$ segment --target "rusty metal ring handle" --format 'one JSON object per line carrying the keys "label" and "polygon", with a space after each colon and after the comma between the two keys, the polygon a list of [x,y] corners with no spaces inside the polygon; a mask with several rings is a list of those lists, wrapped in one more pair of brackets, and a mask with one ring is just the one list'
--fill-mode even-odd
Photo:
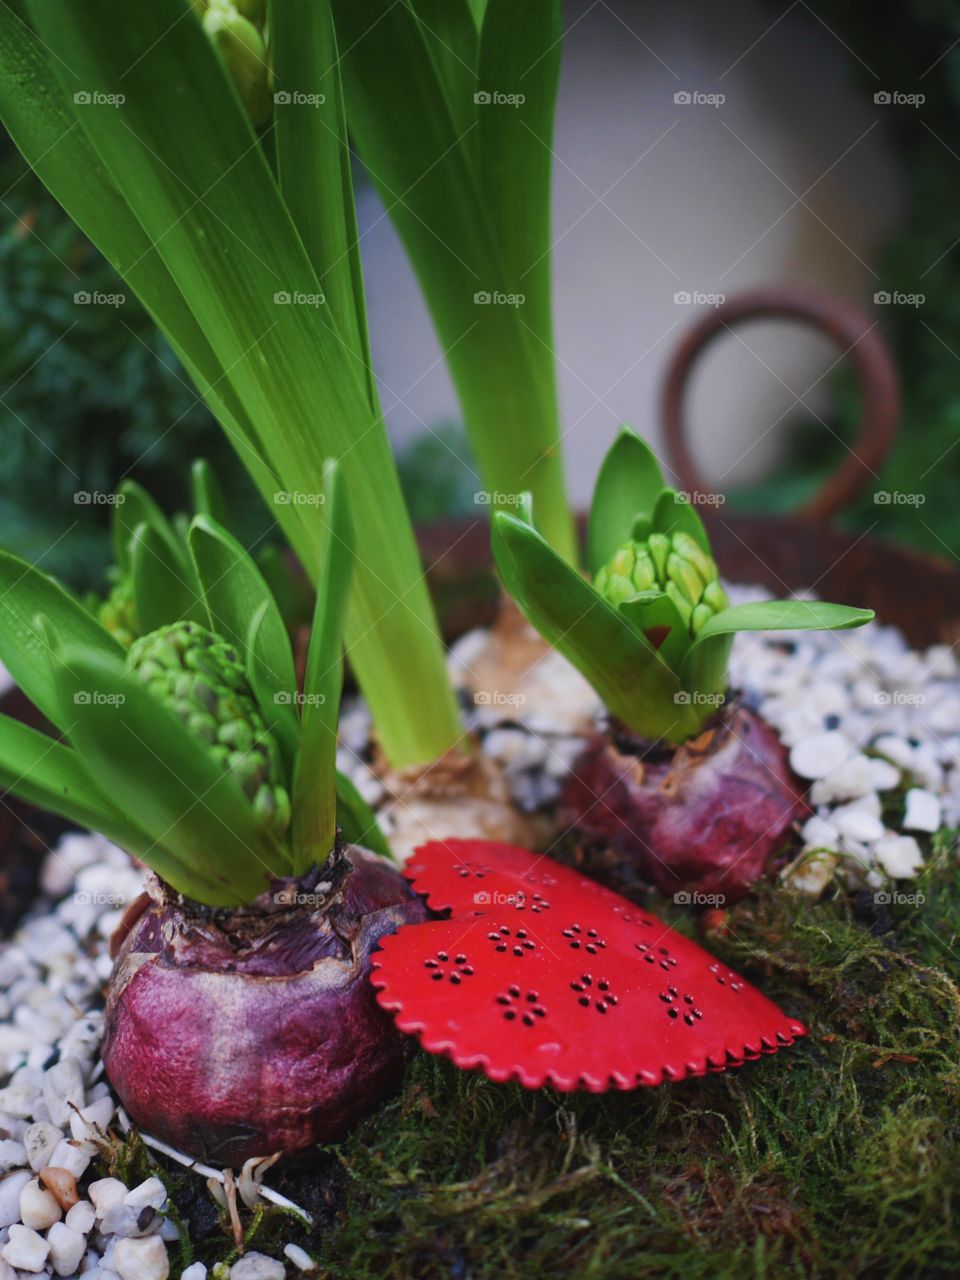
{"label": "rusty metal ring handle", "polygon": [[707,495],[716,494],[700,473],[686,442],[684,408],[685,394],[693,366],[708,344],[735,324],[764,317],[801,321],[832,338],[854,365],[861,387],[863,407],[857,434],[846,460],[801,509],[801,515],[816,519],[828,518],[853,501],[876,477],[876,472],[894,442],[900,414],[899,382],[889,348],[874,325],[860,309],[840,299],[787,285],[775,285],[749,290],[726,301],[693,326],[680,343],[669,366],[661,396],[667,455],[683,489]]}

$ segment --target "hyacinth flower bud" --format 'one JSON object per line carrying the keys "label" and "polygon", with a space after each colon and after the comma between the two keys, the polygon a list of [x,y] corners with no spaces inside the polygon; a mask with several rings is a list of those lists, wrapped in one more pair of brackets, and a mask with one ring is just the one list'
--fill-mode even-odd
{"label": "hyacinth flower bud", "polygon": [[666,562],[671,550],[671,542],[669,537],[662,533],[652,532],[647,540],[646,546],[653,560],[659,584],[664,585],[666,581]]}
{"label": "hyacinth flower bud", "polygon": [[135,641],[129,650],[127,666],[157,699],[169,707],[194,733],[224,770],[232,774],[269,829],[282,838],[290,823],[290,799],[284,784],[278,745],[259,711],[243,665],[234,648],[219,636],[196,623],[181,622],[160,629]]}
{"label": "hyacinth flower bud", "polygon": [[96,613],[99,621],[125,648],[129,648],[139,633],[132,583],[129,577],[124,577],[114,583],[106,599],[97,606]]}
{"label": "hyacinth flower bud", "polygon": [[714,613],[720,612],[729,606],[729,598],[717,580],[708,584],[703,593],[702,603],[709,606]]}
{"label": "hyacinth flower bud", "polygon": [[693,606],[682,590],[673,581],[668,581],[663,588],[676,607],[685,626],[689,629]]}
{"label": "hyacinth flower bud", "polygon": [[668,581],[673,584],[680,590],[691,607],[699,602],[706,584],[692,563],[674,551],[668,557],[666,565],[666,573]]}
{"label": "hyacinth flower bud", "polygon": [[257,128],[264,124],[271,115],[270,75],[266,45],[257,27],[244,13],[263,7],[251,2],[238,5],[229,0],[210,0],[202,19],[204,28],[220,57],[237,90],[252,125]]}
{"label": "hyacinth flower bud", "polygon": [[675,532],[672,536],[672,541],[675,551],[693,564],[705,582],[716,580],[718,576],[718,569],[712,556],[705,552],[695,540],[687,534],[682,532]]}
{"label": "hyacinth flower bud", "polygon": [[689,534],[652,532],[643,540],[632,540],[618,548],[608,563],[599,570],[594,580],[594,587],[610,604],[617,606],[651,590],[664,591],[671,599],[691,637],[697,635],[709,618],[728,607],[728,599],[719,582],[716,563]]}

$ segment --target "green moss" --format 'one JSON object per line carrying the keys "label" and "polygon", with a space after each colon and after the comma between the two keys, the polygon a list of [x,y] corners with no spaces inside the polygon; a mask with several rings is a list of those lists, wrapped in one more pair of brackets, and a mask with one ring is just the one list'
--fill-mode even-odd
{"label": "green moss", "polygon": [[[960,1056],[960,876],[953,837],[935,840],[928,868],[899,900],[884,902],[873,891],[851,895],[834,888],[816,905],[773,885],[731,911],[724,934],[710,934],[705,945],[807,1024],[810,1034],[790,1049],[734,1071],[662,1088],[597,1096],[503,1087],[422,1052],[414,1056],[401,1091],[341,1144],[322,1150],[307,1168],[275,1169],[268,1180],[314,1217],[312,1230],[288,1212],[270,1207],[242,1214],[245,1247],[279,1257],[286,1242],[300,1243],[336,1280],[538,1280],[561,1275],[592,1280],[744,1280],[751,1277],[951,1277],[960,1271]],[[237,1258],[227,1215],[212,1203],[203,1179],[174,1165],[161,1172],[190,1243],[173,1263],[174,1278],[193,1256],[212,1265]],[[133,1182],[148,1175],[143,1145],[130,1141],[120,1147],[113,1170]],[[680,908],[656,900],[651,907],[689,934],[695,920]]]}
{"label": "green moss", "polygon": [[607,1096],[534,1094],[461,1072],[444,1061],[420,1054],[411,1067],[403,1092],[336,1150],[348,1177],[339,1226],[320,1241],[321,1260],[337,1277],[606,1277],[885,1276],[948,1276],[960,1269],[958,1210],[958,949],[949,950],[960,918],[960,885],[955,862],[942,855],[916,886],[925,903],[888,904],[838,893],[815,906],[773,887],[731,913],[729,934],[707,944],[807,1023],[811,1034],[792,1049],[742,1069],[657,1090]]}

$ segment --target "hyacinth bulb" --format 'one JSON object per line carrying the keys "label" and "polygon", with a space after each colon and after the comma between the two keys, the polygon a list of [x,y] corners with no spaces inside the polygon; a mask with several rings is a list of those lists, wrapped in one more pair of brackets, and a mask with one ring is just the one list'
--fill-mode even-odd
{"label": "hyacinth bulb", "polygon": [[713,905],[726,905],[743,898],[766,871],[793,824],[808,814],[803,787],[790,770],[787,753],[775,730],[749,709],[734,703],[708,730],[676,749],[664,750],[629,740],[629,735],[599,735],[575,762],[562,798],[560,818],[603,849],[592,869],[621,888],[651,885],[665,895],[709,895]]}
{"label": "hyacinth bulb", "polygon": [[397,870],[376,856],[352,845],[335,853],[325,867],[300,880],[275,881],[270,891],[245,909],[215,911],[184,901],[153,876],[148,895],[129,913],[114,942],[116,964],[107,999],[103,1059],[110,1080],[132,1120],[146,1132],[213,1164],[237,1167],[253,1156],[292,1155],[342,1136],[358,1118],[376,1107],[398,1082],[410,1044],[377,1003],[369,978],[371,956],[381,939],[404,923],[421,923],[428,911]]}

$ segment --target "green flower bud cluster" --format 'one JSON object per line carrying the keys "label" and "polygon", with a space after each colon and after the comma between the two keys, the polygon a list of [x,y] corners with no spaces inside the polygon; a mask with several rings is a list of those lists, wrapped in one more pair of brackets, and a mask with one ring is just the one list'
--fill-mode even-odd
{"label": "green flower bud cluster", "polygon": [[690,535],[683,532],[666,533],[651,532],[644,541],[629,541],[618,549],[607,564],[598,571],[593,584],[596,590],[616,607],[643,592],[663,591],[671,598],[692,637],[696,636],[707,620],[728,606],[728,599],[718,580],[718,571],[715,562]]}
{"label": "green flower bud cluster", "polygon": [[271,80],[267,49],[263,34],[263,25],[266,15],[266,0],[193,0],[193,4],[200,17],[205,31],[216,49],[234,84],[254,128],[258,128],[269,119],[272,109]]}
{"label": "green flower bud cluster", "polygon": [[205,743],[220,765],[234,776],[269,829],[281,838],[289,826],[291,814],[290,796],[283,783],[283,773],[277,743],[265,725],[236,649],[216,634],[193,622],[180,622],[159,629],[133,642],[126,667],[163,703],[172,709],[198,739]]}
{"label": "green flower bud cluster", "polygon": [[115,582],[106,598],[93,606],[93,610],[102,626],[120,643],[127,649],[131,646],[139,634],[139,626],[136,615],[132,581],[128,575]]}

